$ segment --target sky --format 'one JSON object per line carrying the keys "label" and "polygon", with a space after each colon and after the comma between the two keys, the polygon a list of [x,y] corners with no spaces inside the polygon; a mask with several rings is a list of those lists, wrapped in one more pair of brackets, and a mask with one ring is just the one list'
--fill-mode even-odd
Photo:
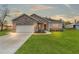
{"label": "sky", "polygon": [[[50,17],[54,19],[60,19],[61,18],[66,21],[72,21],[73,20],[74,22],[74,19],[77,19],[78,21],[79,17],[79,4],[8,4],[7,6],[8,8],[10,17],[5,18],[10,20],[24,13],[28,15],[30,15],[34,13],[35,14],[42,16]],[[1,6],[4,6],[0,4],[0,10],[4,8]]]}

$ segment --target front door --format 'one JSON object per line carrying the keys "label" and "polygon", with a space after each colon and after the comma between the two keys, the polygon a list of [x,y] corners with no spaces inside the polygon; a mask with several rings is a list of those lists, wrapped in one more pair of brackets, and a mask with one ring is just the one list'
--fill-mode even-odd
{"label": "front door", "polygon": [[47,28],[47,25],[45,23],[44,25],[44,30],[48,29]]}

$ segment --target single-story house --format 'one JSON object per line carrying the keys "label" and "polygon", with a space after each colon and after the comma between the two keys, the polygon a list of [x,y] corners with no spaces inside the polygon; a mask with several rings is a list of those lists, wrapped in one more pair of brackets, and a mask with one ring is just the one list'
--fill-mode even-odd
{"label": "single-story house", "polygon": [[55,20],[48,18],[39,16],[35,14],[33,14],[29,16],[25,14],[22,14],[22,15],[14,19],[13,19],[12,23],[13,21],[13,29],[17,32],[43,32],[51,30],[62,30],[63,29],[63,25],[61,20]]}

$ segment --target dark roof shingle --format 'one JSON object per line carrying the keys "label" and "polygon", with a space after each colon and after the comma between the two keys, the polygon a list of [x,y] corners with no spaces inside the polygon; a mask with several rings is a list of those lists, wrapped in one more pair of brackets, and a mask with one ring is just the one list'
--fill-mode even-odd
{"label": "dark roof shingle", "polygon": [[42,17],[35,14],[32,14],[31,17],[41,23],[45,22],[49,22],[47,20]]}

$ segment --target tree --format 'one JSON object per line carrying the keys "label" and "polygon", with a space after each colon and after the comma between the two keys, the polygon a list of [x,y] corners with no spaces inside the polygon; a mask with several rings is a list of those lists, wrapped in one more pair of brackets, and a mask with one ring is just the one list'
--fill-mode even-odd
{"label": "tree", "polygon": [[8,9],[6,4],[4,5],[2,5],[3,10],[2,8],[1,11],[0,21],[1,27],[1,31],[3,31],[4,23],[5,23],[5,19],[8,15]]}
{"label": "tree", "polygon": [[6,19],[4,22],[5,29],[8,30],[8,24],[7,26],[8,23]]}

